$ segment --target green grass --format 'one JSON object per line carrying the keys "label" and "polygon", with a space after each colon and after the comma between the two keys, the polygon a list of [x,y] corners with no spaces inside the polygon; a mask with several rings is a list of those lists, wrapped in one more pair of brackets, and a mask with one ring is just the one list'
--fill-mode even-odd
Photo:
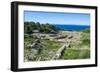
{"label": "green grass", "polygon": [[81,35],[80,39],[77,41],[81,41],[79,42],[75,41],[77,42],[73,42],[69,45],[71,46],[69,47],[65,50],[63,55],[61,59],[85,59],[90,58],[90,30],[88,29],[86,30],[80,31]]}
{"label": "green grass", "polygon": [[90,33],[90,29],[86,29],[81,32],[87,33]]}
{"label": "green grass", "polygon": [[42,42],[46,47],[47,49],[51,50],[55,49],[59,49],[62,45],[62,43],[54,41],[48,40],[42,40]]}
{"label": "green grass", "polygon": [[76,50],[72,49],[69,49],[65,50],[63,57],[61,58],[63,59],[85,59],[90,58],[90,51],[88,50]]}

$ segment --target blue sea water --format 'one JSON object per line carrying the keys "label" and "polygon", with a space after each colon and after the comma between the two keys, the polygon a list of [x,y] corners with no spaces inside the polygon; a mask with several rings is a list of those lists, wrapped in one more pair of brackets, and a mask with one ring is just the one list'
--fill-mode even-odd
{"label": "blue sea water", "polygon": [[54,24],[53,26],[60,30],[65,30],[76,31],[88,29],[91,27],[88,25],[71,25],[65,24],[67,25],[63,24],[65,25],[61,24],[57,25],[59,24],[57,24]]}

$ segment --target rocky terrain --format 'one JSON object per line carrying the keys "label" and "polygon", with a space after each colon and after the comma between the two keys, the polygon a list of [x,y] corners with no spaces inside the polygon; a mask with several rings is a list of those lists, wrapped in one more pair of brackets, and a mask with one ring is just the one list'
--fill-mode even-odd
{"label": "rocky terrain", "polygon": [[86,31],[59,31],[59,33],[53,34],[45,34],[41,33],[37,34],[38,33],[34,33],[30,35],[26,35],[25,37],[25,41],[24,46],[25,47],[24,54],[24,60],[25,62],[32,61],[41,61],[54,60],[65,59],[63,60],[72,59],[85,59],[90,58],[90,35],[88,31],[87,33],[87,29]]}

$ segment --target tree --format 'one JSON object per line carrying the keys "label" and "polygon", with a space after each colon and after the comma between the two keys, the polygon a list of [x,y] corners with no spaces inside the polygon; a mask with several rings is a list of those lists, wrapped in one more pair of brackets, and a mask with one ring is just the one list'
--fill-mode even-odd
{"label": "tree", "polygon": [[29,34],[31,34],[33,30],[39,30],[39,32],[44,33],[57,33],[58,31],[58,29],[53,26],[53,25],[48,23],[44,24],[40,24],[39,22],[34,23],[36,22],[24,22],[24,33]]}

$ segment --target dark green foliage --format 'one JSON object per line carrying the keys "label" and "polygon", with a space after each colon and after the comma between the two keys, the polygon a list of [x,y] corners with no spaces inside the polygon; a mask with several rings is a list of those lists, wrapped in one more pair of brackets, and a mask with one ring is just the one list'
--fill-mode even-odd
{"label": "dark green foliage", "polygon": [[90,44],[90,40],[88,39],[84,39],[83,38],[82,43],[88,45]]}
{"label": "dark green foliage", "polygon": [[28,34],[32,34],[33,32],[33,30],[37,30],[42,33],[57,33],[58,31],[53,25],[48,23],[44,24],[40,24],[39,22],[34,23],[36,22],[24,22],[24,33]]}
{"label": "dark green foliage", "polygon": [[[24,22],[24,33],[31,34],[33,29],[36,29],[36,26],[34,24],[36,23],[32,22],[28,23],[30,22]],[[34,26],[33,27],[33,25],[34,25]]]}

